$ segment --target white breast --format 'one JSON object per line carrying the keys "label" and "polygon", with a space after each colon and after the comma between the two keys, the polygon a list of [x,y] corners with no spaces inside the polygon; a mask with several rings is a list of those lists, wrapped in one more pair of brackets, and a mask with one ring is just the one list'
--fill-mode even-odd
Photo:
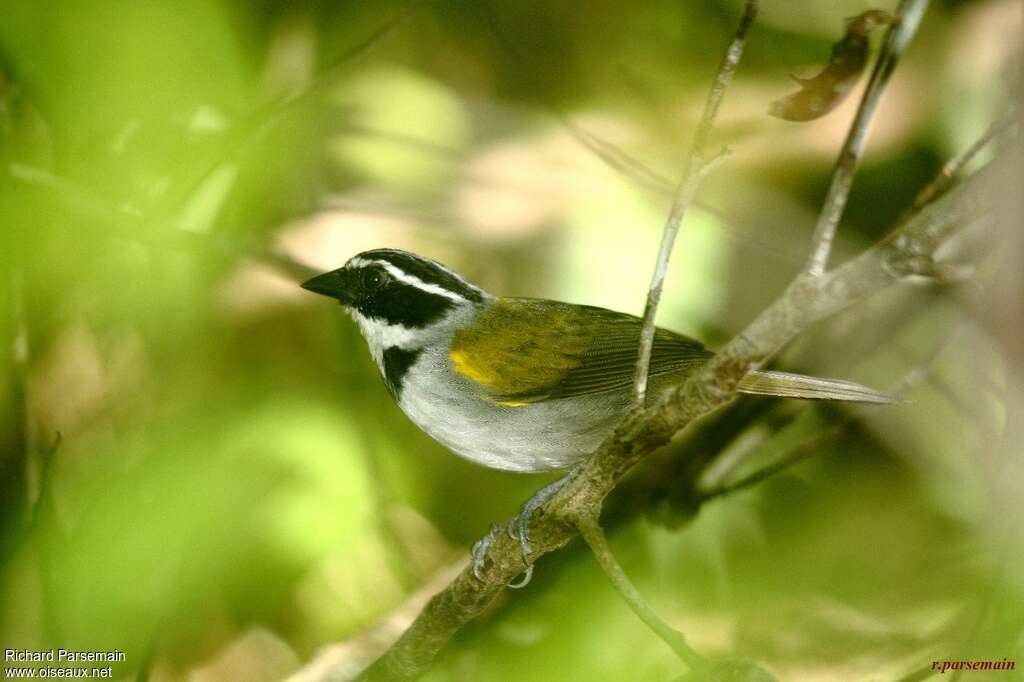
{"label": "white breast", "polygon": [[497,405],[483,397],[478,386],[452,370],[447,352],[454,330],[468,325],[480,309],[475,306],[459,306],[431,328],[413,330],[367,318],[354,311],[349,311],[359,325],[381,373],[385,372],[383,357],[385,349],[392,347],[421,351],[415,362],[404,375],[398,404],[408,417],[429,435],[458,455],[487,467],[518,472],[538,472],[568,468],[593,451],[610,432],[628,408],[629,392],[624,391],[542,402],[519,407]]}
{"label": "white breast", "polygon": [[426,348],[406,376],[399,402],[401,409],[425,432],[460,456],[490,468],[522,472],[538,472],[567,468],[592,452],[610,432],[624,413],[628,402],[628,393],[622,392],[542,402],[519,407],[507,407],[487,401],[473,384],[451,370],[445,346]]}

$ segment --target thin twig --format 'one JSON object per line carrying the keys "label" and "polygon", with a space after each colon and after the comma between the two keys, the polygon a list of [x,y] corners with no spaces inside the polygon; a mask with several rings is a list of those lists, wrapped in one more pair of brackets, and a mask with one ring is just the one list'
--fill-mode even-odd
{"label": "thin twig", "polygon": [[852,421],[852,416],[847,416],[827,430],[818,434],[810,440],[802,442],[790,451],[788,455],[751,473],[738,480],[699,494],[698,499],[700,503],[719,497],[731,494],[754,486],[785,471],[802,462],[815,456],[821,452],[822,446],[839,436]]}
{"label": "thin twig", "polygon": [[664,229],[655,268],[650,283],[646,302],[633,386],[633,403],[635,408],[643,404],[646,393],[650,360],[655,334],[655,320],[674,243],[688,208],[692,202],[704,173],[704,151],[725,93],[740,61],[745,45],[747,34],[755,19],[760,5],[760,0],[747,0],[746,5],[735,34],[721,62],[693,139],[691,147]]}
{"label": "thin twig", "polygon": [[1015,113],[1012,108],[1001,118],[991,123],[984,133],[960,154],[948,160],[939,173],[917,195],[907,213],[912,213],[918,211],[935,200],[949,189],[966,166],[990,143],[1008,131],[1015,122]]}
{"label": "thin twig", "polygon": [[559,120],[573,138],[610,168],[622,175],[639,183],[646,188],[666,196],[671,196],[674,190],[672,181],[661,175],[621,149],[585,129],[574,122],[567,116],[558,114]]}
{"label": "thin twig", "polygon": [[596,520],[588,517],[577,521],[577,527],[603,571],[634,613],[692,669],[703,668],[707,661],[688,645],[683,634],[666,623],[654,610],[641,595],[626,575],[611,551],[604,532]]}
{"label": "thin twig", "polygon": [[[567,112],[552,106],[549,111],[566,129],[572,137],[611,169],[645,188],[671,200],[677,192],[677,181],[662,175],[625,151],[575,123]],[[802,257],[793,255],[794,248],[787,249],[777,243],[777,238],[766,239],[760,232],[741,232],[730,214],[720,207],[714,206],[695,198],[692,205],[718,218],[714,225],[720,228],[729,239],[771,255],[777,259],[799,265]],[[520,67],[522,77],[530,78],[536,69],[528,66],[529,56],[520,51],[502,28],[497,14],[490,3],[481,1],[479,5],[485,9],[487,27],[511,57],[514,64]]]}
{"label": "thin twig", "polygon": [[[824,445],[841,435],[849,425],[853,423],[857,416],[868,408],[863,406],[848,411],[828,429],[797,445],[784,456],[773,462],[735,481],[717,486],[709,490],[700,492],[698,496],[699,503],[730,494],[753,486],[821,453]],[[961,328],[945,335],[934,347],[927,357],[910,370],[897,382],[888,387],[885,392],[898,398],[902,398],[912,389],[930,377],[936,364],[944,351],[959,337]],[[746,458],[741,458],[731,464],[730,471],[736,471]],[[727,472],[723,478],[729,477]]]}
{"label": "thin twig", "polygon": [[[674,195],[675,189],[672,182],[622,149],[576,124],[567,116],[559,114],[558,118],[573,138],[611,169],[624,177],[637,183],[644,188],[661,196],[670,198]],[[793,253],[794,249],[777,243],[777,239],[766,239],[763,234],[740,230],[735,216],[719,207],[696,198],[692,205],[716,217],[713,225],[721,229],[726,237],[746,247],[758,250],[779,260],[799,264],[801,259]],[[705,176],[720,163],[727,159],[731,152],[727,147],[705,164],[704,172]]]}
{"label": "thin twig", "polygon": [[916,32],[930,0],[902,0],[896,13],[897,21],[887,32],[885,41],[839,155],[825,201],[814,230],[810,255],[804,270],[811,277],[820,277],[825,271],[837,229],[845,208],[871,123],[885,87],[899,59]]}

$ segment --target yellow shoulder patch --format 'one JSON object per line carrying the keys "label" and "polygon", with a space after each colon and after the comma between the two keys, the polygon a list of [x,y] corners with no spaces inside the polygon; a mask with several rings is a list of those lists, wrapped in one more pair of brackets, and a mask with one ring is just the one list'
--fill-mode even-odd
{"label": "yellow shoulder patch", "polygon": [[452,349],[448,355],[456,372],[478,383],[486,386],[489,384],[487,375],[481,369],[474,366],[471,362],[466,351]]}
{"label": "yellow shoulder patch", "polygon": [[494,395],[499,403],[511,407],[519,407],[534,402],[527,396],[539,396],[558,386],[568,373],[580,364],[591,345],[591,331],[573,307],[550,302],[521,299],[503,299],[479,314],[471,326],[456,333],[452,341],[449,353],[452,368],[458,373],[476,383]]}

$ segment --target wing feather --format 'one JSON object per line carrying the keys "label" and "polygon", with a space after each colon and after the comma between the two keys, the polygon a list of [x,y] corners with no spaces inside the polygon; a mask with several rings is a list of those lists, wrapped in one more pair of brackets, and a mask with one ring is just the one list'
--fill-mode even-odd
{"label": "wing feather", "polygon": [[[533,299],[513,299],[505,298],[482,312],[471,327],[456,334],[451,344],[450,355],[453,369],[477,384],[486,398],[506,405],[520,405],[628,388],[633,381],[637,350],[642,321],[637,317],[600,308]],[[693,339],[659,328],[654,341],[650,375],[689,371],[706,362],[712,354]]]}

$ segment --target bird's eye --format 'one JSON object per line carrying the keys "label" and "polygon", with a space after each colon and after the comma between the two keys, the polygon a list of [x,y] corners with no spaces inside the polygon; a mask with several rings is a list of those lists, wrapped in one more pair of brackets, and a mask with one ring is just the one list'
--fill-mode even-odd
{"label": "bird's eye", "polygon": [[360,272],[360,282],[361,288],[365,291],[371,291],[379,289],[386,282],[386,275],[380,268],[366,268]]}

